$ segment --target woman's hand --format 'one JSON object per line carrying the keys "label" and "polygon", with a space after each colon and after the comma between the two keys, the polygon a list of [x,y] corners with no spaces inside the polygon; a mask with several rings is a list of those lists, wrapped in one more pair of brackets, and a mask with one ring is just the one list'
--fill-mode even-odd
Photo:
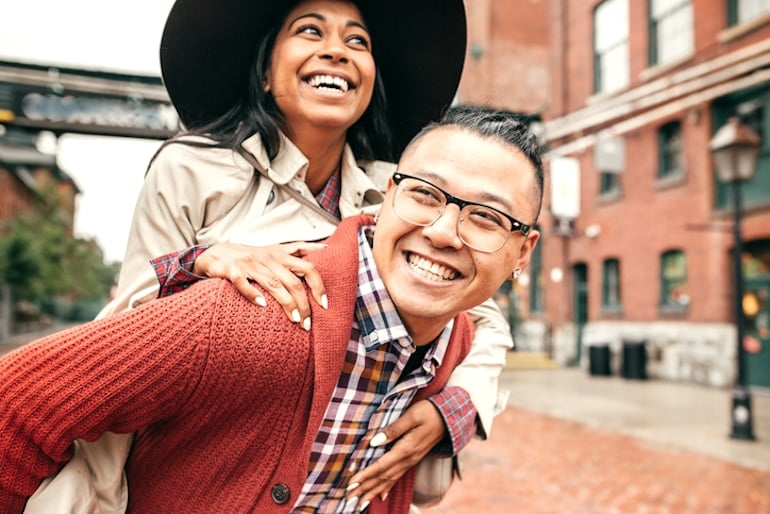
{"label": "woman's hand", "polygon": [[395,483],[411,468],[426,456],[434,446],[440,442],[448,433],[442,417],[434,405],[429,400],[422,400],[417,402],[404,412],[400,418],[384,429],[372,435],[370,442],[370,446],[380,446],[395,441],[391,449],[368,467],[355,473],[350,477],[346,500],[348,506],[354,501],[357,506],[357,511],[361,511],[377,496],[385,498]]}
{"label": "woman's hand", "polygon": [[302,259],[309,251],[325,248],[326,244],[320,243],[297,242],[259,247],[229,243],[221,243],[213,245],[196,258],[193,272],[197,275],[227,279],[235,285],[242,295],[261,306],[267,305],[267,301],[261,291],[251,283],[255,282],[270,294],[283,308],[290,320],[301,324],[305,330],[310,330],[311,324],[310,318],[311,312],[303,281],[307,283],[314,298],[325,309],[328,305],[325,288],[319,273],[311,262]]}

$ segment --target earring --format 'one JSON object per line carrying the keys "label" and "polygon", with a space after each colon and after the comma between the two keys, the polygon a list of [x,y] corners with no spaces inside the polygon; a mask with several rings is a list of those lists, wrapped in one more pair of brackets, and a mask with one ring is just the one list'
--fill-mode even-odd
{"label": "earring", "polygon": [[517,279],[518,279],[521,273],[521,269],[517,268],[513,271],[512,275],[512,279],[516,280]]}

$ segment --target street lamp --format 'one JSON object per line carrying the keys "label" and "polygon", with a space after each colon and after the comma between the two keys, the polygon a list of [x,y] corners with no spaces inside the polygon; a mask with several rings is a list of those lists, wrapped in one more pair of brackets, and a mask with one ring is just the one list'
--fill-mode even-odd
{"label": "street lamp", "polygon": [[751,395],[746,386],[745,363],[746,356],[743,346],[745,331],[745,324],[742,304],[744,289],[741,261],[742,253],[742,244],[741,221],[742,216],[741,195],[741,184],[754,176],[760,144],[760,137],[748,127],[740,123],[737,117],[731,117],[729,121],[717,131],[709,143],[718,180],[732,185],[733,199],[733,225],[734,243],[733,247],[734,303],[734,321],[736,326],[737,344],[737,374],[732,395],[731,428],[730,437],[734,439],[754,440],[751,404]]}

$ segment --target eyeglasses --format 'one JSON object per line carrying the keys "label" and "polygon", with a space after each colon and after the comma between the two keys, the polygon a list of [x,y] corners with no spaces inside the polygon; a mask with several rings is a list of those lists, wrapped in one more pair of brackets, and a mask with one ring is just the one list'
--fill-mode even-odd
{"label": "eyeglasses", "polygon": [[460,210],[457,228],[458,237],[466,246],[482,252],[493,253],[502,248],[512,233],[517,231],[527,235],[532,227],[495,208],[479,203],[463,200],[450,194],[426,180],[399,172],[393,174],[393,181],[397,186],[393,199],[393,211],[403,220],[418,226],[430,226],[442,216],[448,204],[456,204]]}

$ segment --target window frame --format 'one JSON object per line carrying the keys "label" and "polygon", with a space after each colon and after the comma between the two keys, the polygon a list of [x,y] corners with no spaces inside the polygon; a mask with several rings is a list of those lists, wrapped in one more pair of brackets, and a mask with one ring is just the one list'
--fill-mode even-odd
{"label": "window frame", "polygon": [[602,263],[602,312],[618,312],[622,310],[622,290],[621,283],[620,260],[614,257],[605,259]]}
{"label": "window frame", "polygon": [[[666,180],[679,179],[683,177],[685,173],[684,156],[684,149],[685,147],[683,139],[682,124],[680,120],[672,120],[660,126],[657,131],[658,151],[658,161],[657,180]],[[678,147],[672,148],[670,142],[672,135],[678,135],[679,139]],[[671,162],[678,160],[678,166],[672,166]]]}
{"label": "window frame", "polygon": [[[629,0],[603,0],[594,8],[592,21],[593,25],[593,40],[592,45],[594,72],[594,79],[593,90],[595,94],[605,93],[626,88],[630,82],[630,49],[629,45],[630,35],[630,22],[626,16],[625,35],[621,38],[599,51],[598,46],[598,42],[601,33],[605,32],[603,28],[599,26],[601,17],[603,10],[611,8],[612,2],[625,3],[625,10],[627,14],[629,10]],[[604,59],[614,51],[622,50],[625,49],[625,75],[622,80],[615,84],[609,86],[605,83],[602,64]],[[611,26],[618,27],[617,22]],[[614,70],[617,67],[607,67]]]}
{"label": "window frame", "polygon": [[614,197],[618,195],[622,192],[622,184],[620,178],[620,173],[602,171],[599,170],[600,175],[599,194],[602,197]]}
{"label": "window frame", "polygon": [[[686,57],[694,52],[694,14],[691,0],[677,0],[680,2],[656,17],[654,12],[656,0],[648,0],[649,48],[648,65],[653,66],[664,65]],[[661,53],[660,26],[671,20],[676,16],[681,15],[683,9],[689,9],[689,47],[679,52],[664,60],[661,60]],[[669,45],[665,48],[669,48],[673,41],[678,41],[681,34],[677,34],[676,39],[672,40],[668,40]]]}
{"label": "window frame", "polygon": [[[680,249],[671,249],[662,253],[660,257],[660,293],[659,304],[662,311],[675,312],[680,312],[686,309],[689,304],[690,300],[688,289],[688,266],[686,253]],[[671,267],[681,264],[681,276],[668,277],[667,272]],[[676,287],[680,289],[675,298],[673,298]],[[679,263],[673,262],[677,260],[681,261]]]}
{"label": "window frame", "polygon": [[751,18],[747,18],[741,19],[739,7],[742,0],[727,0],[726,4],[727,14],[727,26],[730,27],[741,25],[763,16],[770,15],[770,0],[759,0],[767,3],[767,5],[761,8],[759,12],[754,14]]}

